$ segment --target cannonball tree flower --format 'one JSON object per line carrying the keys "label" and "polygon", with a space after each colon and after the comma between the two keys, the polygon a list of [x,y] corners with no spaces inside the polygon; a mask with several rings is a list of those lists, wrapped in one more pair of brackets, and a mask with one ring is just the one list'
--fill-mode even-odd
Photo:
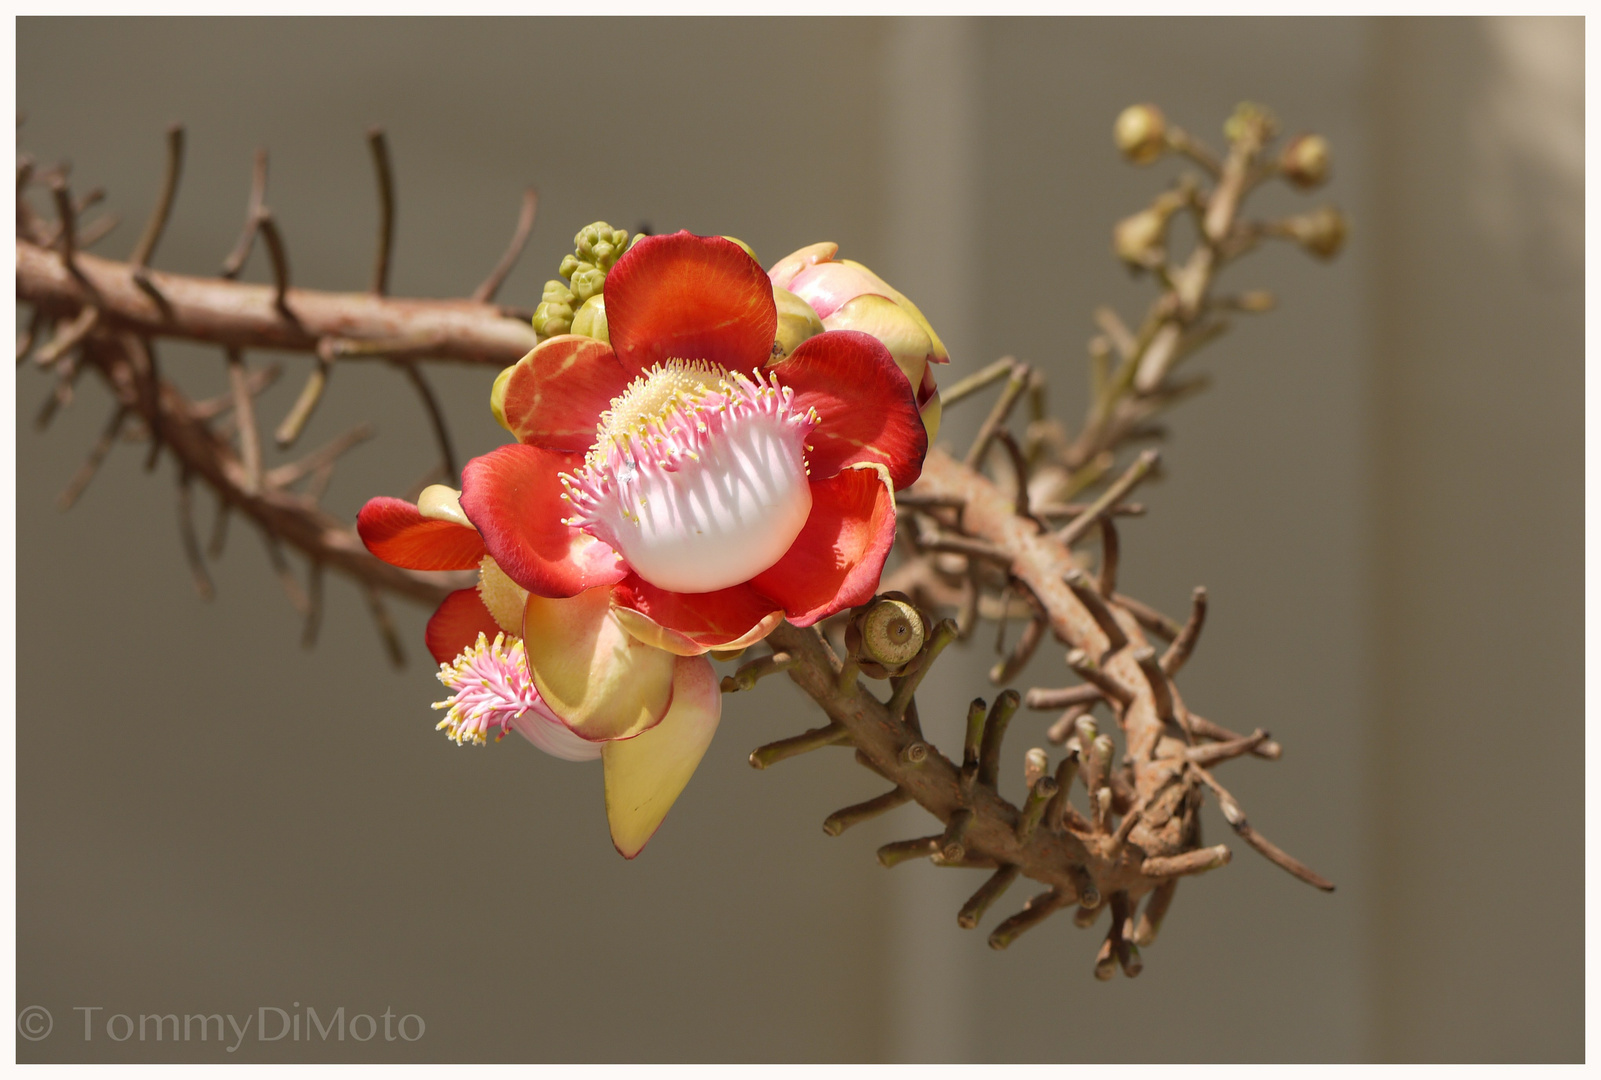
{"label": "cannonball tree flower", "polygon": [[[703,656],[676,656],[617,634],[593,643],[588,662],[595,685],[614,692],[640,673],[654,681],[653,697],[645,706],[650,725],[636,732],[611,733],[572,725],[542,698],[533,680],[522,635],[528,593],[504,574],[486,551],[482,538],[462,512],[457,491],[437,484],[425,490],[416,505],[394,498],[372,498],[358,515],[358,529],[369,550],[392,564],[416,570],[479,570],[478,585],[451,593],[428,620],[425,643],[440,665],[439,679],[452,694],[434,708],[448,710],[438,726],[459,744],[482,744],[514,730],[544,752],[569,761],[603,760],[608,818],[615,847],[627,858],[635,857],[654,833],[691,776],[719,723],[722,700],[710,662]],[[593,590],[594,596],[558,601],[579,624],[605,590]]]}
{"label": "cannonball tree flower", "polygon": [[[774,363],[777,316],[772,283],[743,248],[725,239],[678,234],[641,240],[609,271],[605,287],[609,343],[567,334],[545,340],[498,379],[491,399],[495,414],[520,440],[468,463],[452,529],[475,529],[483,571],[478,594],[441,606],[429,630],[464,627],[450,642],[479,652],[452,668],[462,685],[498,686],[485,663],[511,687],[523,673],[551,717],[584,742],[601,744],[614,844],[628,858],[639,852],[698,763],[716,723],[720,703],[704,652],[739,649],[763,637],[784,618],[805,626],[872,596],[894,537],[894,490],[916,480],[928,444],[911,386],[882,342],[862,332],[833,330],[809,338]],[[411,557],[425,532],[443,538],[439,510],[376,499],[363,513],[368,547],[391,562]],[[498,622],[504,632],[520,631],[521,653],[475,637],[502,579],[525,597],[515,629],[510,614]],[[455,699],[461,716],[492,715],[498,701],[523,702],[496,691],[492,701]]]}
{"label": "cannonball tree flower", "polygon": [[930,364],[949,363],[949,354],[938,335],[914,303],[861,263],[835,258],[839,245],[828,241],[804,247],[775,263],[768,274],[786,314],[793,309],[792,299],[815,314],[822,330],[854,330],[867,333],[880,340],[889,350],[909,382],[917,391],[917,401],[931,442],[937,434],[940,420],[940,404]]}

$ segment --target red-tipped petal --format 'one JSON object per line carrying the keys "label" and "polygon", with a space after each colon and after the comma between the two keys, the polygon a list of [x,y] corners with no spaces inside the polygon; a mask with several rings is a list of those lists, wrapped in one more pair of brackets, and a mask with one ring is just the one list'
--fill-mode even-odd
{"label": "red-tipped petal", "polygon": [[720,237],[699,237],[683,231],[669,235],[646,237],[630,248],[606,276],[605,293],[610,342],[625,371],[632,375],[669,359],[708,360],[733,370],[748,371],[767,363],[778,325],[771,280],[748,254],[733,242]]}
{"label": "red-tipped petal", "polygon": [[[721,648],[743,637],[756,627],[779,606],[747,584],[704,593],[678,593],[659,588],[631,573],[612,591],[612,603],[617,607],[638,612],[657,625],[676,632],[703,648]],[[633,633],[636,625],[625,622]],[[641,640],[651,640],[647,633]]]}
{"label": "red-tipped petal", "polygon": [[884,562],[894,542],[896,522],[894,502],[886,471],[880,466],[858,466],[812,484],[813,507],[807,523],[783,559],[751,582],[758,590],[784,605],[790,623],[806,627],[840,610],[864,603],[877,591]]}
{"label": "red-tipped petal", "polygon": [[586,451],[595,441],[598,418],[612,400],[626,390],[629,379],[608,344],[584,336],[562,335],[540,343],[497,380],[492,395],[492,408],[502,423],[521,442],[560,451]]}
{"label": "red-tipped petal", "polygon": [[813,478],[826,478],[858,462],[885,465],[897,491],[917,480],[927,448],[927,438],[910,385],[884,344],[867,334],[845,330],[824,332],[803,342],[789,358],[768,370],[782,383],[795,390],[794,407],[801,412],[815,407],[820,423],[809,437],[808,462]]}
{"label": "red-tipped petal", "polygon": [[393,565],[408,569],[430,571],[476,569],[485,552],[485,542],[474,529],[447,521],[424,517],[414,504],[397,498],[378,497],[369,500],[358,514],[357,530],[366,547],[376,556]]}
{"label": "red-tipped petal", "polygon": [[478,636],[482,632],[491,642],[502,631],[482,601],[476,588],[467,588],[450,593],[429,620],[425,632],[426,647],[440,664],[450,663],[465,649],[476,643]]}
{"label": "red-tipped petal", "polygon": [[510,444],[469,462],[463,473],[462,509],[480,532],[485,548],[508,577],[530,592],[547,597],[571,597],[591,587],[613,584],[624,577],[628,570],[610,546],[562,522],[572,509],[562,496],[559,474],[579,466],[582,456],[521,444]]}

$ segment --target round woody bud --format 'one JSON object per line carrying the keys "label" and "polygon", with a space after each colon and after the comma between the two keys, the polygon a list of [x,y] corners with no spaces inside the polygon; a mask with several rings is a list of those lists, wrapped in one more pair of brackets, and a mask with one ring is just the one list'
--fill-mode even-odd
{"label": "round woody bud", "polygon": [[1128,160],[1139,165],[1151,164],[1167,150],[1164,115],[1155,105],[1139,104],[1127,107],[1119,115],[1114,125],[1114,139],[1118,148]]}
{"label": "round woody bud", "polygon": [[920,612],[903,594],[893,593],[881,596],[855,612],[846,628],[846,645],[849,653],[864,673],[872,677],[883,678],[897,673],[919,654],[927,637],[927,627]]}
{"label": "round woody bud", "polygon": [[1331,149],[1327,140],[1318,134],[1298,136],[1286,145],[1280,156],[1279,169],[1286,179],[1299,188],[1310,189],[1323,184],[1328,178],[1331,161]]}
{"label": "round woody bud", "polygon": [[1333,258],[1342,248],[1346,233],[1346,224],[1342,214],[1332,205],[1325,204],[1306,214],[1291,218],[1284,222],[1284,230],[1314,256],[1326,260]]}

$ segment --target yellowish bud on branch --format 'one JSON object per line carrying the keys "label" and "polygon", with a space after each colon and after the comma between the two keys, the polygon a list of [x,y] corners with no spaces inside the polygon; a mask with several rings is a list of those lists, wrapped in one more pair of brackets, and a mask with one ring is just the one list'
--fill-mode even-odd
{"label": "yellowish bud on branch", "polygon": [[1145,165],[1156,161],[1167,149],[1165,119],[1160,109],[1150,104],[1137,104],[1124,109],[1114,123],[1114,139],[1118,148],[1128,160],[1136,164]]}
{"label": "yellowish bud on branch", "polygon": [[1331,149],[1327,140],[1319,135],[1311,134],[1296,137],[1284,149],[1279,158],[1279,171],[1295,186],[1304,189],[1316,188],[1328,179],[1331,163]]}
{"label": "yellowish bud on branch", "polygon": [[1310,253],[1321,259],[1327,260],[1333,258],[1343,247],[1347,229],[1345,219],[1338,209],[1331,205],[1326,204],[1308,213],[1287,219],[1280,226],[1281,231],[1295,240]]}

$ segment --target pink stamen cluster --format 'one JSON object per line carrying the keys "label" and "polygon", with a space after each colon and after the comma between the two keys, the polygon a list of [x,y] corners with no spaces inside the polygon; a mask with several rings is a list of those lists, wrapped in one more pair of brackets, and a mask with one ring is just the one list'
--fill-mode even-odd
{"label": "pink stamen cluster", "polygon": [[432,708],[449,710],[435,730],[445,730],[457,744],[485,745],[489,732],[494,731],[497,742],[504,738],[514,721],[530,711],[542,711],[543,703],[530,677],[522,641],[515,638],[507,649],[504,634],[498,634],[491,645],[481,631],[475,645],[464,650],[452,664],[441,664],[438,678],[453,694],[449,699],[433,704]]}
{"label": "pink stamen cluster", "polygon": [[641,420],[632,430],[608,432],[603,418],[603,435],[576,474],[561,474],[564,496],[576,511],[564,523],[572,527],[584,528],[601,522],[603,508],[615,502],[625,519],[638,516],[629,508],[642,501],[639,492],[650,488],[651,473],[676,473],[687,461],[698,462],[702,451],[743,422],[762,417],[803,428],[802,437],[819,423],[815,408],[801,413],[792,410],[794,389],[780,385],[759,370],[748,376],[736,373],[727,376],[699,400],[678,395],[656,415]]}

